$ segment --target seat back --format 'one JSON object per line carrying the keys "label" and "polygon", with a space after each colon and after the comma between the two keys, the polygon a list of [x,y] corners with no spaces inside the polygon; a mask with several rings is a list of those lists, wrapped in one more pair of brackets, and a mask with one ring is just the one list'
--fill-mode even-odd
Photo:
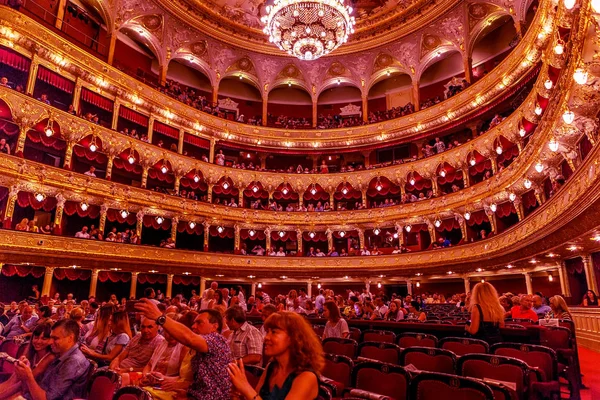
{"label": "seat back", "polygon": [[356,357],[358,345],[356,341],[352,339],[336,338],[325,338],[322,343],[324,352],[333,354],[342,355],[346,356],[352,359]]}
{"label": "seat back", "polygon": [[113,397],[113,400],[153,400],[153,399],[150,393],[144,389],[140,387],[134,386],[125,386],[117,390]]}
{"label": "seat back", "polygon": [[101,368],[94,372],[89,380],[88,387],[88,400],[111,400],[116,392],[121,386],[121,378],[119,374],[106,368]]}
{"label": "seat back", "polygon": [[340,384],[341,391],[345,388],[350,387],[352,383],[352,373],[354,366],[354,362],[348,357],[341,355],[330,354],[326,353],[325,356],[325,364],[322,375]]}
{"label": "seat back", "polygon": [[364,342],[359,345],[358,356],[379,361],[392,364],[398,364],[400,353],[401,350],[399,346],[393,343],[379,342]]}
{"label": "seat back", "polygon": [[439,347],[443,349],[450,350],[458,356],[460,356],[471,353],[489,353],[489,344],[482,340],[469,338],[451,337],[447,337],[439,340]]}
{"label": "seat back", "polygon": [[479,400],[494,400],[494,395],[490,387],[480,381],[469,378],[446,374],[427,372],[423,372],[412,377],[409,388],[408,398],[412,400],[435,400],[442,399]]}
{"label": "seat back", "polygon": [[392,331],[382,330],[365,330],[362,334],[361,342],[376,342],[395,343],[396,335]]}
{"label": "seat back", "polygon": [[482,354],[468,354],[458,358],[457,370],[460,375],[482,379],[486,378],[506,382],[514,382],[516,385],[516,391],[519,399],[523,399],[528,388],[530,370],[528,366],[525,362],[514,358],[494,355]]}
{"label": "seat back", "polygon": [[565,349],[572,349],[571,336],[571,332],[568,328],[560,327],[553,327],[547,326],[539,330],[540,334],[540,345],[550,348],[554,350]]}
{"label": "seat back", "polygon": [[455,374],[456,368],[456,362],[457,358],[455,354],[448,350],[436,348],[418,347],[411,347],[402,350],[400,357],[400,365],[406,366],[411,364],[419,370],[433,372],[451,374]]}
{"label": "seat back", "polygon": [[369,361],[355,365],[352,376],[353,387],[381,395],[384,395],[396,400],[403,400],[407,398],[407,391],[410,378],[409,374],[403,367],[382,363]]}
{"label": "seat back", "polygon": [[321,338],[323,337],[323,335],[325,327],[324,325],[313,325],[313,329],[318,337]]}
{"label": "seat back", "polygon": [[398,345],[402,348],[406,348],[415,346],[422,347],[437,347],[437,339],[435,336],[427,334],[408,332],[398,335]]}
{"label": "seat back", "polygon": [[254,389],[256,387],[264,371],[264,368],[257,366],[244,364],[244,368],[246,373],[247,380]]}
{"label": "seat back", "polygon": [[331,391],[329,387],[324,383],[320,381],[319,386],[317,400],[332,400],[333,396]]}
{"label": "seat back", "polygon": [[[18,358],[20,349],[24,346],[27,346],[27,344],[23,344],[19,345],[12,340],[5,340],[0,346],[0,352],[3,352],[14,358]],[[12,374],[14,371],[14,364],[1,360],[1,367],[0,371],[6,374]],[[24,349],[21,355],[24,354]]]}
{"label": "seat back", "polygon": [[350,330],[349,337],[349,338],[354,340],[358,342],[362,339],[361,338],[362,333],[360,329],[355,327],[349,327],[349,332]]}
{"label": "seat back", "polygon": [[558,381],[558,365],[557,356],[554,350],[544,346],[513,343],[498,343],[492,346],[492,354],[516,358],[525,362],[531,367],[536,368],[541,372],[543,381]]}

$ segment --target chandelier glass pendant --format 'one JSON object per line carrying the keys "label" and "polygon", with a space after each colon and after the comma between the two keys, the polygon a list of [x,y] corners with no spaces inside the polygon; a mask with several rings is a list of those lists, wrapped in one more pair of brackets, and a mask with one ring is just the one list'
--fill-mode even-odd
{"label": "chandelier glass pendant", "polygon": [[344,0],[275,0],[273,5],[266,6],[267,15],[263,16],[261,20],[265,26],[263,32],[269,36],[269,41],[275,44],[282,50],[302,60],[315,60],[333,51],[348,40],[349,34],[354,33],[355,18],[351,16],[353,10],[351,6],[344,4]]}

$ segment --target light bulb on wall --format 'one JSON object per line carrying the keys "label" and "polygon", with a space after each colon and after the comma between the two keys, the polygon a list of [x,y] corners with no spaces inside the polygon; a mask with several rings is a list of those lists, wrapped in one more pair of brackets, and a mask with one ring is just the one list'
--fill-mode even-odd
{"label": "light bulb on wall", "polygon": [[36,201],[41,202],[45,199],[45,195],[41,193],[36,193],[34,197],[35,197]]}
{"label": "light bulb on wall", "polygon": [[474,156],[472,156],[469,161],[469,162],[471,166],[475,166],[477,162]]}
{"label": "light bulb on wall", "polygon": [[89,150],[93,153],[97,151],[98,149],[98,148],[95,142],[95,139],[93,139],[89,146]]}
{"label": "light bulb on wall", "polygon": [[421,283],[417,281],[416,283],[416,287],[418,288],[422,285],[419,284]]}
{"label": "light bulb on wall", "polygon": [[572,111],[568,110],[566,110],[563,114],[562,119],[563,117],[563,121],[567,124],[572,124],[574,120],[575,116],[575,115]]}
{"label": "light bulb on wall", "polygon": [[282,193],[285,195],[289,194],[288,193],[288,189],[284,187],[282,190]]}
{"label": "light bulb on wall", "polygon": [[120,213],[121,217],[124,219],[128,217],[129,213],[127,210],[121,210]]}
{"label": "light bulb on wall", "polygon": [[564,44],[561,39],[560,42],[559,40],[555,46],[554,45],[554,50],[555,54],[560,55],[562,55],[564,51]]}
{"label": "light bulb on wall", "polygon": [[322,286],[319,282],[317,285],[318,290],[319,288],[320,290]]}
{"label": "light bulb on wall", "polygon": [[346,234],[345,231],[340,231],[339,234],[339,236],[343,238]]}
{"label": "light bulb on wall", "polygon": [[249,233],[249,236],[253,237],[255,234],[256,233],[255,230],[251,229],[250,229],[248,233]]}
{"label": "light bulb on wall", "polygon": [[509,192],[509,199],[512,203],[513,202],[516,200],[517,196],[515,193],[511,192],[510,194]]}
{"label": "light bulb on wall", "polygon": [[497,207],[496,203],[491,203],[490,208],[490,209],[492,212],[496,212],[497,208]]}
{"label": "light bulb on wall", "polygon": [[200,178],[196,173],[193,178],[194,182],[197,183],[200,181]]}
{"label": "light bulb on wall", "polygon": [[569,10],[573,9],[576,3],[576,0],[564,0],[563,3],[566,9]]}
{"label": "light bulb on wall", "polygon": [[168,168],[166,164],[164,164],[160,167],[162,168],[160,169],[163,174],[166,174],[168,172]]}
{"label": "light bulb on wall", "polygon": [[471,213],[467,211],[467,212],[464,213],[464,216],[465,220],[468,220],[466,221],[470,220],[471,216]]}
{"label": "light bulb on wall", "polygon": [[573,72],[573,77],[576,83],[583,85],[587,83],[588,77],[588,73],[582,68],[578,68]]}
{"label": "light bulb on wall", "polygon": [[552,89],[553,85],[553,84],[552,80],[548,79],[547,79],[544,84],[545,88],[548,90]]}
{"label": "light bulb on wall", "polygon": [[134,156],[132,155],[134,154],[130,155],[129,155],[128,159],[127,159],[129,163],[130,164],[134,164],[136,160]]}
{"label": "light bulb on wall", "polygon": [[44,128],[44,132],[47,137],[49,137],[53,136],[54,132],[53,127],[53,122],[52,120],[48,120],[46,127]]}
{"label": "light bulb on wall", "polygon": [[253,186],[252,190],[254,193],[258,192],[259,189],[258,186]]}
{"label": "light bulb on wall", "polygon": [[412,226],[410,225],[406,225],[405,228],[406,231],[410,233],[412,229]]}
{"label": "light bulb on wall", "polygon": [[283,238],[285,236],[285,232],[283,231],[279,231],[279,233],[278,233],[280,238]]}
{"label": "light bulb on wall", "polygon": [[544,170],[544,166],[541,162],[537,162],[535,166],[535,170],[539,173],[540,173]]}
{"label": "light bulb on wall", "polygon": [[503,149],[500,143],[496,148],[496,153],[499,155],[501,155],[503,151]]}
{"label": "light bulb on wall", "polygon": [[441,225],[442,224],[441,220],[436,218],[434,222],[435,227],[439,228]]}
{"label": "light bulb on wall", "polygon": [[553,152],[557,152],[559,148],[559,144],[557,140],[553,138],[548,142],[548,145],[551,151]]}
{"label": "light bulb on wall", "polygon": [[164,218],[160,216],[157,216],[156,218],[156,222],[160,225],[164,222]]}
{"label": "light bulb on wall", "polygon": [[379,283],[377,285],[378,289],[381,289],[382,285],[383,284]]}
{"label": "light bulb on wall", "polygon": [[591,0],[591,4],[592,8],[595,13],[600,13],[600,0]]}
{"label": "light bulb on wall", "polygon": [[539,116],[541,115],[543,111],[542,107],[538,104],[538,106],[537,104],[534,110],[534,113]]}
{"label": "light bulb on wall", "polygon": [[379,235],[381,232],[382,231],[378,228],[375,228],[373,231],[373,232],[375,235]]}
{"label": "light bulb on wall", "polygon": [[525,128],[521,127],[519,130],[519,134],[522,138],[523,137],[525,136],[527,132]]}
{"label": "light bulb on wall", "polygon": [[262,289],[262,283],[258,283],[257,287],[260,289]]}
{"label": "light bulb on wall", "polygon": [[532,187],[532,183],[529,179],[525,179],[523,183],[523,184],[526,189],[530,189]]}
{"label": "light bulb on wall", "polygon": [[82,203],[81,201],[80,207],[84,212],[88,210],[89,206],[84,200]]}
{"label": "light bulb on wall", "polygon": [[190,228],[190,229],[194,229],[196,227],[196,223],[194,221],[190,221],[188,224]]}
{"label": "light bulb on wall", "polygon": [[217,229],[218,233],[223,233],[224,229],[222,226],[218,226]]}
{"label": "light bulb on wall", "polygon": [[315,237],[316,235],[316,233],[311,231],[312,232],[308,232],[310,233],[308,234],[311,239]]}
{"label": "light bulb on wall", "polygon": [[222,184],[223,189],[228,189],[229,187],[229,183],[226,181],[225,180]]}
{"label": "light bulb on wall", "polygon": [[447,173],[445,169],[443,167],[440,171],[440,175],[443,179],[445,177]]}
{"label": "light bulb on wall", "polygon": [[548,280],[551,282],[553,282],[553,276],[550,272],[548,275]]}

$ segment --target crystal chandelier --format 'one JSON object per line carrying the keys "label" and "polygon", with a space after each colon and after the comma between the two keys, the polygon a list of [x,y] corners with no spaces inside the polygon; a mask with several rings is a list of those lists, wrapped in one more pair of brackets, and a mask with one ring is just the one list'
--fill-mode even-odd
{"label": "crystal chandelier", "polygon": [[273,4],[266,7],[267,16],[262,16],[261,20],[265,26],[264,31],[269,37],[269,41],[276,44],[280,49],[302,60],[315,60],[331,52],[347,41],[349,34],[354,32],[355,18],[351,16],[353,10],[351,6],[344,5],[344,0],[275,0]]}

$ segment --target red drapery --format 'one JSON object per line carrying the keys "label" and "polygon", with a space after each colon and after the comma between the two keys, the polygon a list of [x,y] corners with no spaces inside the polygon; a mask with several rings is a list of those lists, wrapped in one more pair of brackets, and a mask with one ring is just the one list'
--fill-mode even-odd
{"label": "red drapery", "polygon": [[[233,185],[233,181],[229,178],[222,177],[214,186],[213,189],[214,194],[218,195],[231,196],[235,197],[239,195],[239,190]],[[227,188],[223,188],[223,182],[227,182]]]}
{"label": "red drapery", "polygon": [[487,159],[484,162],[478,163],[474,166],[470,166],[469,169],[469,175],[474,176],[487,170],[491,171],[492,167],[491,160]]}
{"label": "red drapery", "polygon": [[162,171],[158,169],[152,168],[150,168],[148,172],[148,177],[152,179],[156,179],[171,184],[173,183],[175,179],[173,174],[168,172],[166,173],[162,173]]}
{"label": "red drapery", "polygon": [[8,121],[0,121],[0,133],[2,133],[8,136],[13,136],[18,134],[19,133],[19,129],[18,125]]}
{"label": "red drapery", "polygon": [[407,191],[411,191],[414,189],[418,191],[420,191],[424,189],[428,189],[432,188],[432,184],[431,180],[423,178],[421,175],[416,172],[413,173],[413,178],[415,182],[414,186],[410,184],[410,179],[407,179],[407,183],[406,183],[405,187]]}
{"label": "red drapery", "polygon": [[179,130],[177,129],[157,121],[154,124],[154,131],[172,138],[177,139],[179,138]]}
{"label": "red drapery", "polygon": [[163,218],[163,220],[161,224],[158,223],[157,219],[153,216],[145,215],[143,218],[143,225],[147,228],[153,227],[151,228],[156,229],[162,228],[163,230],[167,230],[171,229],[171,220],[167,218]]}
{"label": "red drapery", "polygon": [[[378,182],[376,178],[371,181],[367,190],[367,196],[370,197],[383,196],[387,196],[388,194],[395,195],[399,194],[401,191],[401,187],[395,184],[385,177],[380,177]],[[377,185],[381,185],[381,189],[377,190]]]}
{"label": "red drapery", "polygon": [[161,284],[165,284],[167,283],[167,279],[166,275],[162,274],[144,273],[140,273],[138,276],[137,281],[141,284],[149,283],[150,284],[154,284],[158,283]]}
{"label": "red drapery", "polygon": [[[243,192],[244,196],[250,199],[268,199],[269,194],[264,188],[261,182],[253,181],[247,187]],[[255,190],[256,187],[256,192]]]}
{"label": "red drapery", "polygon": [[8,195],[9,191],[7,187],[4,187],[0,186],[0,202],[2,202]]}
{"label": "red drapery", "polygon": [[455,170],[451,171],[447,171],[445,177],[438,176],[438,182],[441,186],[442,185],[456,181],[462,181],[463,177],[462,170]]}
{"label": "red drapery", "polygon": [[243,240],[249,239],[254,240],[264,240],[266,239],[266,235],[264,231],[260,231],[256,230],[253,232],[255,232],[253,236],[249,235],[250,230],[246,229],[241,229],[240,232],[240,238]]}
{"label": "red drapery", "polygon": [[137,223],[137,216],[133,213],[129,213],[127,217],[123,219],[119,211],[114,209],[108,209],[107,212],[107,220],[111,222],[117,221],[119,223],[127,223],[127,224],[135,226]]}
{"label": "red drapery", "polygon": [[218,228],[217,226],[211,226],[209,230],[210,237],[211,236],[217,236],[221,238],[228,238],[233,239],[235,235],[234,229],[229,227],[223,227],[223,231],[219,233]]}
{"label": "red drapery", "polygon": [[427,231],[428,229],[427,225],[425,224],[418,224],[414,225],[411,225],[411,229],[410,233],[417,233],[421,231]]}
{"label": "red drapery", "polygon": [[497,205],[496,215],[499,217],[506,217],[512,214],[516,214],[516,210],[512,202],[506,202],[501,204]]}
{"label": "red drapery", "polygon": [[177,231],[180,233],[187,232],[185,233],[191,234],[202,235],[204,231],[204,227],[202,224],[196,223],[193,229],[189,226],[189,222],[183,221],[179,221],[177,228]]}
{"label": "red drapery", "polygon": [[[274,192],[273,195],[273,199],[277,201],[283,200],[287,201],[289,200],[294,201],[298,201],[299,197],[299,194],[293,191],[289,185],[285,184],[281,184]],[[284,195],[283,191],[284,187],[287,191]]]}
{"label": "red drapery", "polygon": [[45,273],[45,268],[43,267],[30,266],[12,265],[3,265],[1,271],[3,275],[10,277],[16,275],[20,277],[24,277],[28,275],[32,275],[33,277],[38,278],[42,277]]}
{"label": "red drapery", "polygon": [[309,201],[325,201],[329,200],[329,195],[320,185],[316,184],[314,187],[315,190],[316,188],[315,194],[311,193],[311,191],[314,188],[311,185],[304,193],[304,200]]}
{"label": "red drapery", "polygon": [[111,112],[113,111],[114,107],[113,101],[102,96],[86,88],[82,88],[81,96],[81,100],[98,107],[104,110]]}
{"label": "red drapery", "polygon": [[488,216],[486,214],[484,210],[482,210],[475,212],[471,213],[470,219],[465,221],[466,222],[468,226],[479,225],[483,223],[484,222],[489,222]]}
{"label": "red drapery", "polygon": [[207,140],[185,132],[184,137],[184,142],[188,143],[195,146],[208,150],[210,147],[210,142]]}
{"label": "red drapery", "polygon": [[71,281],[80,280],[84,281],[90,279],[91,275],[91,271],[89,270],[72,269],[66,268],[58,268],[54,270],[54,277],[59,280],[67,279]]}
{"label": "red drapery", "polygon": [[358,232],[356,231],[345,231],[345,235],[343,237],[341,236],[339,231],[334,231],[332,236],[338,239],[351,238],[358,238]]}
{"label": "red drapery", "polygon": [[525,209],[527,210],[536,206],[537,205],[537,201],[534,190],[530,190],[522,195],[522,203]]}
{"label": "red drapery", "polygon": [[441,232],[447,231],[449,232],[455,229],[461,229],[460,224],[456,219],[445,219],[447,220],[442,220],[441,223],[440,227],[436,227],[436,231]]}
{"label": "red drapery", "polygon": [[105,282],[109,280],[112,282],[129,282],[131,278],[131,273],[127,272],[111,271],[99,271],[98,276],[98,280],[101,282]]}
{"label": "red drapery", "polygon": [[86,158],[87,160],[96,162],[100,164],[104,164],[107,163],[107,158],[105,154],[98,152],[100,151],[93,152],[87,147],[78,145],[73,148],[74,154],[79,157]]}
{"label": "red drapery", "polygon": [[198,286],[200,283],[200,277],[195,276],[175,275],[173,278],[173,283],[175,284],[189,286],[189,285]]}
{"label": "red drapery", "polygon": [[27,136],[32,142],[37,143],[42,143],[44,146],[51,147],[57,150],[62,150],[66,148],[66,142],[62,138],[60,125],[55,121],[53,122],[52,127],[54,131],[53,135],[51,137],[47,137],[44,131],[47,125],[48,119],[45,119],[37,124],[30,130],[28,131]]}
{"label": "red drapery", "polygon": [[310,232],[303,232],[302,236],[305,241],[320,242],[326,241],[328,240],[326,232],[315,232],[314,231],[315,235],[312,239],[310,236]]}
{"label": "red drapery", "polygon": [[125,119],[144,127],[148,127],[148,122],[149,118],[141,114],[123,106],[119,107],[119,116]]}
{"label": "red drapery", "polygon": [[50,85],[70,94],[74,93],[75,84],[74,82],[42,66],[39,66],[38,73],[38,79],[42,80]]}
{"label": "red drapery", "polygon": [[30,67],[31,61],[26,57],[11,50],[1,47],[0,48],[0,64],[4,64],[21,71],[28,71]]}
{"label": "red drapery", "polygon": [[[566,268],[569,274],[573,274],[577,273],[579,274],[583,273],[584,269],[584,266],[583,261],[581,257],[576,257],[578,258],[569,259],[565,260],[565,262]],[[579,301],[579,299],[576,300]]]}
{"label": "red drapery", "polygon": [[503,149],[503,153],[502,154],[498,156],[497,161],[498,163],[502,163],[502,162],[511,160],[519,155],[519,150],[517,145],[512,145],[512,147],[507,148]]}
{"label": "red drapery", "polygon": [[76,214],[80,217],[88,217],[92,219],[98,218],[100,214],[100,207],[96,205],[88,205],[88,209],[84,211],[81,207],[81,203],[72,201],[66,201],[64,207],[64,213],[69,216]]}
{"label": "red drapery", "polygon": [[46,197],[39,203],[33,194],[28,192],[19,191],[17,195],[17,203],[20,207],[24,208],[30,206],[35,210],[39,210],[42,209],[47,212],[52,211],[56,207],[57,203],[56,198],[52,197]]}
{"label": "red drapery", "polygon": [[[271,234],[271,239],[273,240],[277,240],[286,242],[289,241],[293,241],[291,242],[297,241],[297,235],[296,231],[289,231],[285,232],[281,231],[272,231]],[[283,236],[280,236],[280,232],[283,232]]]}

